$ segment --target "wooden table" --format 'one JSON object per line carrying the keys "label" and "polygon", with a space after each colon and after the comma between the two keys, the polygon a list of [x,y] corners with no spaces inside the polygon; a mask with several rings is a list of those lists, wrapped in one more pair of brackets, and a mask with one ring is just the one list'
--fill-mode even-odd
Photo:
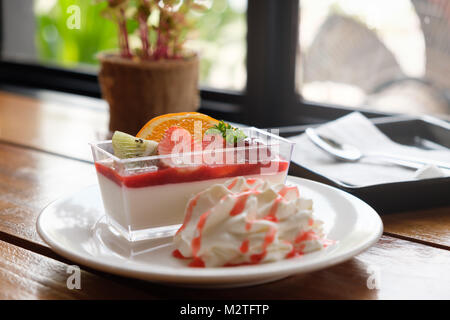
{"label": "wooden table", "polygon": [[90,152],[86,142],[98,139],[107,132],[107,113],[104,103],[89,99],[72,97],[56,98],[44,95],[32,97],[0,91],[0,299],[133,299],[137,298],[160,299],[170,298],[215,299],[432,299],[450,299],[450,208],[439,208],[420,211],[382,215],[385,232],[379,242],[363,253],[339,265],[302,276],[295,276],[265,285],[235,289],[213,290],[174,288],[121,277],[82,267],[82,290],[69,290],[66,285],[68,265],[73,263],[53,252],[37,234],[35,224],[39,213],[48,203],[64,194],[83,188],[96,182],[94,167],[90,162]]}

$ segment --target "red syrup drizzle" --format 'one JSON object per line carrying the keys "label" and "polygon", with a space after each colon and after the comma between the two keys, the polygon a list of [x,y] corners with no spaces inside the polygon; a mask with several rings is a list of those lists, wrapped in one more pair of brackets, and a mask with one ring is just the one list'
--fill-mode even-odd
{"label": "red syrup drizzle", "polygon": [[336,242],[336,240],[327,239],[323,239],[322,242],[323,247],[325,248],[329,246],[334,245]]}
{"label": "red syrup drizzle", "polygon": [[276,216],[279,204],[283,199],[283,197],[279,195],[278,195],[271,207],[269,213],[262,219],[275,222],[278,222],[278,218]]}
{"label": "red syrup drizzle", "polygon": [[[198,236],[193,238],[191,244],[192,252],[195,259],[188,265],[191,267],[204,267],[205,265],[202,259],[197,256],[201,246],[201,242],[202,230],[211,211],[207,211],[201,215],[198,223],[197,228]],[[246,202],[249,195],[259,193],[258,191],[254,190],[250,190],[244,192],[237,195],[237,199],[238,199],[230,213],[231,216],[236,215],[242,212],[245,207]],[[189,202],[187,211],[185,217],[184,223],[177,232],[177,234],[182,231],[190,220],[192,215],[192,211],[197,203],[200,193]],[[172,254],[174,257],[182,259],[187,259],[176,249]],[[231,189],[237,181],[237,177],[227,188]],[[247,245],[247,251],[248,249],[248,243]]]}
{"label": "red syrup drizzle", "polygon": [[198,256],[198,253],[200,249],[201,245],[202,230],[206,222],[206,220],[210,213],[210,211],[207,211],[201,215],[199,221],[197,225],[197,228],[198,236],[193,238],[191,243],[192,253],[195,258],[199,257]]}
{"label": "red syrup drizzle", "polygon": [[183,259],[190,259],[190,258],[183,256],[181,252],[177,249],[176,249],[172,252],[172,256],[176,257],[174,258]]}
{"label": "red syrup drizzle", "polygon": [[[195,258],[187,265],[190,267],[205,267],[205,264],[201,258]],[[172,256],[178,259],[188,259],[190,260],[191,258],[183,256],[179,250],[177,249],[172,252]]]}
{"label": "red syrup drizzle", "polygon": [[236,198],[237,200],[235,204],[230,212],[230,216],[234,216],[239,214],[242,213],[245,207],[248,197],[252,194],[259,194],[259,191],[250,189],[252,190],[245,191],[241,193],[232,196]]}
{"label": "red syrup drizzle", "polygon": [[[274,222],[278,222],[278,217],[277,219],[276,215],[278,208],[279,203],[283,201],[284,197],[290,189],[291,190],[296,190],[297,195],[299,195],[298,188],[294,186],[293,187],[285,186],[278,193],[279,196],[276,198],[270,210],[268,215],[261,219]],[[253,221],[247,221],[245,228],[248,232],[250,230],[252,225]],[[252,184],[257,180],[253,179],[247,179],[247,183],[249,183],[249,180],[254,180]]]}
{"label": "red syrup drizzle", "polygon": [[312,229],[308,231],[302,232],[295,238],[294,243],[299,243],[305,241],[311,240],[315,240],[319,238]]}
{"label": "red syrup drizzle", "polygon": [[[263,260],[267,253],[267,247],[274,241],[277,230],[276,228],[272,227],[271,227],[267,233],[264,240],[262,252],[258,254],[254,254],[250,256],[250,262],[246,262],[237,264],[227,263],[223,266],[226,267],[233,267],[240,266],[253,265],[258,264]],[[243,246],[244,250],[248,251],[248,240],[245,240],[242,244],[240,249],[243,254]]]}
{"label": "red syrup drizzle", "polygon": [[193,210],[197,203],[200,194],[197,194],[196,196],[189,201],[185,216],[184,221],[181,227],[177,230],[176,234],[177,234],[182,231],[190,220],[192,215]]}
{"label": "red syrup drizzle", "polygon": [[256,264],[260,263],[261,260],[263,260],[267,253],[267,247],[274,241],[277,230],[276,228],[272,227],[271,227],[265,237],[263,245],[263,251],[259,254],[254,254],[250,256],[250,260],[252,264]]}
{"label": "red syrup drizzle", "polygon": [[230,184],[227,188],[230,190],[235,186],[238,180],[237,176]]}
{"label": "red syrup drizzle", "polygon": [[305,244],[301,244],[297,249],[294,245],[292,249],[286,256],[287,259],[297,257],[304,255],[303,249],[304,250],[306,246]]}
{"label": "red syrup drizzle", "polygon": [[286,195],[290,190],[295,190],[296,192],[298,198],[299,196],[299,192],[297,187],[295,186],[284,186],[278,193],[280,196],[284,198]]}
{"label": "red syrup drizzle", "polygon": [[240,252],[244,254],[247,252],[248,252],[249,248],[249,240],[247,239],[243,241],[240,247]]}
{"label": "red syrup drizzle", "polygon": [[204,261],[200,258],[193,258],[195,259],[191,262],[190,262],[188,266],[190,267],[194,267],[203,268],[205,267],[205,265]]}
{"label": "red syrup drizzle", "polygon": [[[201,215],[197,227],[198,236],[193,238],[191,245],[194,258],[189,264],[190,267],[205,267],[204,261],[197,255],[201,245],[202,230],[211,211],[207,211]],[[267,247],[274,241],[277,229],[272,226],[267,233],[264,240],[262,253],[250,255],[250,262],[235,264],[227,263],[223,267],[230,267],[259,264],[267,254]],[[304,255],[305,244],[300,242],[309,240],[320,239],[313,230],[302,232],[295,238],[294,243],[301,243],[297,247],[293,245],[292,250],[284,257],[287,259]],[[251,189],[234,195],[237,200],[230,213],[231,216],[237,215],[243,212],[248,198],[251,194],[257,194],[260,192],[254,189]],[[278,195],[267,216],[262,219],[277,222],[276,214],[279,202],[283,201],[285,195],[291,190],[296,190],[297,196],[299,195],[298,188],[286,186],[279,191]],[[199,194],[189,203],[188,210],[189,216],[187,213],[183,226],[176,232],[178,233],[190,219],[193,209],[196,204]],[[245,239],[241,244],[239,251],[244,254],[248,252],[249,248],[249,240]],[[190,259],[182,255],[178,249],[172,252],[173,256],[180,259]],[[322,242],[323,248],[336,243],[333,240],[323,239]],[[245,226],[246,230],[250,230],[253,221],[248,221]],[[237,182],[237,177],[227,188],[232,189]],[[257,179],[247,179],[247,184],[253,184]],[[308,225],[311,226],[315,223],[311,217],[308,221]],[[284,241],[290,244],[292,242]]]}

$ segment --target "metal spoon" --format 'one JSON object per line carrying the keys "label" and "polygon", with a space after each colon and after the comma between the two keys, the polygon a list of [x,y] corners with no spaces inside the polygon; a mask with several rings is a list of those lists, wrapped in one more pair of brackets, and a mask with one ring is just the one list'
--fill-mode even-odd
{"label": "metal spoon", "polygon": [[357,147],[347,144],[342,144],[331,138],[319,134],[312,128],[308,128],[305,132],[309,139],[317,146],[324,151],[335,157],[337,160],[355,162],[365,158],[376,158],[385,162],[391,163],[412,169],[418,169],[428,164],[431,164],[444,169],[450,169],[450,163],[446,163],[432,160],[428,160],[409,157],[401,156],[394,156],[378,153],[369,153],[363,154]]}

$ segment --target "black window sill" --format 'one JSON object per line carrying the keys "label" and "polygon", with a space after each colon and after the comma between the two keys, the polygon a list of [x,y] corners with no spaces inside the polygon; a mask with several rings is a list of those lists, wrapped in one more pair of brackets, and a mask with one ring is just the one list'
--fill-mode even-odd
{"label": "black window sill", "polygon": [[[279,114],[275,104],[270,119],[261,119],[253,114],[248,112],[246,107],[247,101],[245,93],[231,92],[202,88],[200,92],[201,96],[201,105],[199,111],[220,119],[262,127],[272,127],[314,124],[326,122],[340,117],[358,109],[346,108],[301,101],[298,96],[292,103],[287,114]],[[93,73],[76,71],[34,64],[27,64],[8,61],[0,61],[0,85],[7,90],[11,90],[27,94],[32,94],[33,89],[44,89],[101,99],[101,93],[97,75]],[[393,116],[390,114],[360,110],[369,118]],[[258,113],[258,108],[252,107],[253,113]]]}

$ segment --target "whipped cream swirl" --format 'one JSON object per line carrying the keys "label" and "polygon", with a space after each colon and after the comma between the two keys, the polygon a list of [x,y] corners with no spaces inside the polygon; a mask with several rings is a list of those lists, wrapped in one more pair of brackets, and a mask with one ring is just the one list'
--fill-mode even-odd
{"label": "whipped cream swirl", "polygon": [[280,184],[272,185],[260,179],[238,177],[221,184],[216,184],[194,196],[188,203],[185,214],[185,221],[174,237],[174,243],[177,248],[174,252],[174,256],[180,258],[193,258],[189,266],[198,267],[213,267],[263,263],[297,256],[326,247],[323,235],[322,222],[313,219],[313,200],[301,198],[297,187]]}

